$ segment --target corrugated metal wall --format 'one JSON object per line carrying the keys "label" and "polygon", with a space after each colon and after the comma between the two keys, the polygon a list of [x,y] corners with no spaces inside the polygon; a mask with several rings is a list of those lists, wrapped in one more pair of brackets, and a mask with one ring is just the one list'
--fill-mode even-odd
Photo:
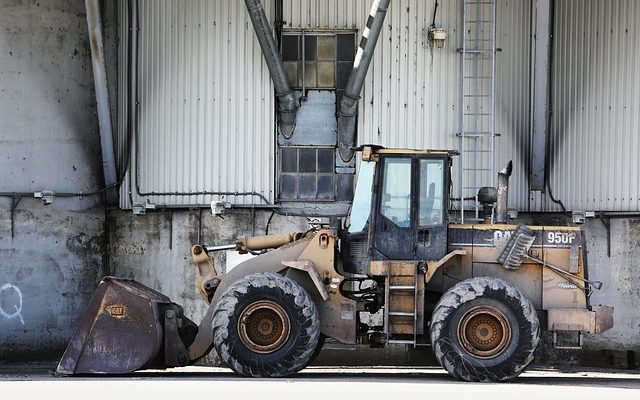
{"label": "corrugated metal wall", "polygon": [[[133,204],[149,202],[158,205],[182,205],[205,204],[218,196],[201,195],[195,196],[140,196],[137,190],[141,193],[230,192],[257,192],[272,202],[274,198],[274,93],[270,78],[243,1],[193,0],[186,1],[164,0],[139,0],[138,91],[138,136],[134,135],[130,172],[121,192],[121,204],[125,209],[130,205],[128,191],[132,192]],[[121,1],[121,79],[126,77],[126,1]],[[235,204],[265,204],[258,196],[225,196],[225,200]],[[126,115],[120,114],[120,150],[125,146]],[[120,85],[120,111],[126,107],[126,78]],[[273,9],[273,1],[269,0],[263,2],[270,19]]]}
{"label": "corrugated metal wall", "polygon": [[[459,44],[458,27],[459,1],[442,1],[438,12],[437,23],[449,31],[446,49],[433,49],[427,37],[427,30],[432,18],[433,2],[421,0],[393,0],[391,4],[364,86],[359,114],[359,143],[373,143],[391,147],[442,148],[457,147],[456,133],[458,128],[458,86],[459,56],[456,51]],[[298,28],[355,28],[362,32],[371,6],[371,0],[338,1],[288,0],[285,4],[287,27]],[[324,3],[329,3],[328,8],[319,7]]]}
{"label": "corrugated metal wall", "polygon": [[497,54],[496,69],[496,132],[502,135],[497,139],[496,154],[496,165],[498,170],[502,169],[509,160],[513,160],[513,172],[510,180],[509,205],[523,211],[529,209],[529,185],[530,109],[531,92],[530,88],[531,40],[531,6],[529,1],[515,0],[499,0],[497,11],[497,47],[503,50]]}
{"label": "corrugated metal wall", "polygon": [[[274,196],[273,89],[242,1],[226,2],[212,0],[164,1],[140,0],[139,82],[138,153],[137,179],[140,192],[255,191],[262,193],[272,202]],[[420,0],[394,0],[362,94],[359,123],[359,143],[376,143],[388,146],[426,148],[457,148],[459,81],[459,1],[441,1],[436,23],[450,31],[446,49],[433,49],[426,36],[433,12],[433,2]],[[509,22],[499,32],[504,51],[499,58],[504,60],[510,75],[498,83],[501,92],[498,130],[504,133],[498,145],[505,160],[511,158],[521,140],[513,140],[506,131],[514,131],[513,135],[528,135],[528,95],[511,96],[528,88],[528,31],[513,31],[512,26],[528,26],[530,8],[519,1],[503,0],[499,18]],[[371,4],[371,0],[284,0],[285,28],[325,29],[363,29]],[[129,191],[134,202],[174,205],[206,204],[212,196],[137,196],[135,143],[130,171],[121,192],[121,206],[130,208]],[[126,24],[122,24],[120,55],[120,156],[126,156]],[[527,200],[526,181],[518,177],[520,198],[512,197],[520,204]],[[261,202],[255,197],[228,199],[234,203]],[[121,21],[126,21],[126,1],[121,1]],[[265,1],[265,8],[270,15],[273,10],[273,1]]]}
{"label": "corrugated metal wall", "polygon": [[[461,1],[441,1],[435,23],[449,32],[445,49],[433,48],[428,39],[428,29],[432,21],[434,2],[422,0],[393,0],[386,19],[387,28],[383,30],[363,89],[359,120],[359,143],[373,143],[391,147],[436,148],[458,148],[460,79],[460,54],[455,50],[461,46]],[[502,50],[497,57],[497,72],[496,131],[502,135],[497,140],[497,165],[502,166],[510,159],[514,160],[513,188],[510,203],[524,209],[528,206],[528,188],[529,102],[530,28],[531,10],[529,2],[518,0],[500,0],[498,4],[497,44]],[[358,29],[362,33],[371,4],[371,0],[284,0],[285,20],[290,28]]]}
{"label": "corrugated metal wall", "polygon": [[[640,3],[636,0],[556,0],[554,33],[552,119],[550,144],[551,164],[550,181],[554,197],[562,201],[569,210],[640,211],[640,133],[640,80],[637,75],[640,70]],[[560,209],[548,199],[535,205],[537,210]]]}
{"label": "corrugated metal wall", "polygon": [[[274,201],[274,105],[272,85],[242,1],[190,0],[141,1],[139,142],[140,146],[139,185],[141,191],[257,191]],[[566,0],[556,1],[550,183],[554,193],[569,209],[640,211],[640,188],[637,128],[640,87],[634,73],[640,69],[640,57],[636,53],[639,38],[640,4],[633,0],[588,1]],[[441,0],[436,23],[450,32],[445,49],[434,49],[426,38],[435,2],[423,0],[393,0],[363,91],[359,119],[359,142],[403,147],[457,148],[460,55],[455,50],[460,46],[461,0]],[[511,158],[515,163],[509,205],[524,210],[543,211],[560,209],[544,194],[530,195],[528,190],[530,78],[531,4],[526,0],[498,0],[498,20],[497,93],[497,164],[499,168]],[[285,28],[324,29],[357,29],[362,32],[372,0],[284,0]],[[120,70],[120,155],[124,147],[125,83],[124,79],[126,27],[122,31]],[[168,205],[206,204],[211,196],[150,196],[148,201]],[[129,186],[137,203],[148,199],[135,196],[135,185],[124,184],[121,205],[128,207]],[[234,203],[260,203],[257,197],[228,199]],[[269,15],[273,12],[273,0],[263,2]]]}

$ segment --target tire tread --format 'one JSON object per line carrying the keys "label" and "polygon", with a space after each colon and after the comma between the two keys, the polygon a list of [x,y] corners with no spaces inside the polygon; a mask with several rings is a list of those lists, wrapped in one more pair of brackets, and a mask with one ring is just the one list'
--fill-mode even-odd
{"label": "tire tread", "polygon": [[[320,330],[320,324],[318,312],[314,302],[309,294],[297,282],[275,273],[255,273],[240,279],[227,288],[216,305],[212,321],[213,335],[213,344],[221,359],[232,369],[237,373],[244,376],[261,377],[282,377],[292,375],[305,367],[311,358],[317,346]],[[307,326],[303,335],[298,336],[305,342],[309,344],[306,348],[298,349],[291,354],[276,362],[264,363],[258,363],[254,366],[242,364],[233,354],[233,344],[229,342],[229,323],[242,296],[248,292],[249,287],[277,289],[282,291],[286,295],[292,296],[295,306],[299,308]]]}
{"label": "tire tread", "polygon": [[[467,381],[484,382],[506,381],[516,377],[533,361],[535,352],[540,340],[540,326],[536,311],[532,303],[518,289],[501,279],[489,277],[476,277],[458,283],[442,296],[434,310],[430,326],[432,347],[435,355],[439,362],[453,377]],[[516,349],[517,357],[513,362],[504,362],[497,368],[480,370],[469,363],[465,357],[470,357],[447,342],[448,338],[444,336],[448,321],[460,306],[479,297],[483,297],[487,289],[497,296],[496,300],[506,303],[512,300],[518,304],[522,315],[530,327],[528,334],[524,339],[528,341]]]}

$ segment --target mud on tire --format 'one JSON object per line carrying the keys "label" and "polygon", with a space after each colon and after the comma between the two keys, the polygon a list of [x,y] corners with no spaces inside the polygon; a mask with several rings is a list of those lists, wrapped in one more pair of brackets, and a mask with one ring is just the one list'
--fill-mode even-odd
{"label": "mud on tire", "polygon": [[255,273],[247,276],[232,284],[222,295],[217,303],[212,321],[214,346],[221,359],[233,370],[240,375],[256,377],[281,377],[294,374],[306,366],[317,348],[320,332],[319,313],[310,295],[295,281],[274,273]]}
{"label": "mud on tire", "polygon": [[490,382],[511,380],[516,377],[532,362],[540,337],[539,321],[532,303],[516,288],[499,278],[477,277],[460,282],[445,293],[437,304],[431,319],[430,332],[432,346],[435,356],[451,376],[467,381]]}

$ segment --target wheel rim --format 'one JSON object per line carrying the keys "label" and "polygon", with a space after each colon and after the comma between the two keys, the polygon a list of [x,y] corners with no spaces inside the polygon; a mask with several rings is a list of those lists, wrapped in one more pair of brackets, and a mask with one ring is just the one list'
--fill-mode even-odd
{"label": "wheel rim", "polygon": [[485,359],[492,358],[502,353],[509,343],[511,336],[511,329],[505,314],[497,308],[490,306],[479,306],[471,309],[461,318],[458,328],[458,335],[461,343],[466,350],[475,357]]}
{"label": "wheel rim", "polygon": [[288,315],[282,307],[273,301],[264,300],[253,303],[243,310],[238,321],[238,328],[239,336],[242,342],[246,347],[255,352],[264,354],[273,352],[282,347],[289,337],[290,333],[290,321]]}

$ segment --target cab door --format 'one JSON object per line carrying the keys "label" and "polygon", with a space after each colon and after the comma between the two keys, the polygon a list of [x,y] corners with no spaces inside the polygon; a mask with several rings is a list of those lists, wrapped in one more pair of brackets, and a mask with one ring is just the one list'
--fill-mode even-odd
{"label": "cab door", "polygon": [[417,159],[417,175],[415,181],[417,196],[417,210],[415,242],[416,246],[416,260],[439,260],[447,254],[447,233],[449,175],[448,159],[444,157],[432,157],[422,157]]}
{"label": "cab door", "polygon": [[372,260],[438,260],[446,255],[447,243],[448,165],[447,156],[419,155],[411,156],[386,156],[381,158],[376,178],[373,221],[370,231],[372,235]]}
{"label": "cab door", "polygon": [[372,254],[372,260],[413,260],[415,256],[415,214],[414,199],[415,195],[413,174],[414,168],[414,158],[410,156],[388,156],[380,158],[376,179],[373,223],[370,229],[373,237]]}

